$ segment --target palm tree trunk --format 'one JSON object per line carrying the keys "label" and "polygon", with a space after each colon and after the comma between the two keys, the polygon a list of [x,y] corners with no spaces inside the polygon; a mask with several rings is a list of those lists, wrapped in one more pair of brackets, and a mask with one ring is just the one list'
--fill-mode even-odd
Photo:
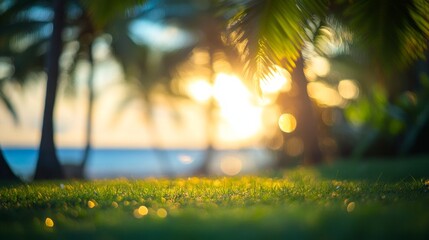
{"label": "palm tree trunk", "polygon": [[[207,118],[206,124],[207,146],[204,153],[202,165],[195,171],[195,175],[205,176],[210,173],[209,167],[214,157],[215,148],[214,150],[213,144],[215,132],[214,126],[215,124],[214,116],[215,105],[215,101],[212,96],[209,101],[206,114]],[[209,70],[210,68],[209,81],[213,87],[215,81],[214,60],[214,53],[213,49],[209,46]]]}
{"label": "palm tree trunk", "polygon": [[64,178],[63,170],[62,169],[56,153],[56,149],[54,141],[54,134],[53,117],[59,74],[59,60],[62,49],[62,36],[61,36],[64,25],[65,12],[64,9],[64,0],[54,0],[54,10],[53,31],[50,42],[50,47],[47,62],[47,79],[45,103],[44,113],[43,118],[42,133],[37,164],[34,179],[59,179]]}
{"label": "palm tree trunk", "polygon": [[14,181],[18,181],[19,179],[13,172],[6,161],[5,156],[4,158],[3,152],[0,145],[0,180]]}
{"label": "palm tree trunk", "polygon": [[319,146],[318,133],[318,123],[317,119],[316,114],[312,105],[312,101],[309,97],[307,90],[307,81],[306,77],[304,73],[304,61],[302,55],[296,62],[296,66],[291,74],[292,80],[296,84],[298,95],[299,101],[296,103],[300,106],[296,106],[297,112],[296,110],[295,116],[297,121],[296,134],[302,138],[304,146],[304,163],[318,163],[322,161],[322,154]]}
{"label": "palm tree trunk", "polygon": [[88,107],[87,112],[86,133],[86,137],[85,141],[86,143],[84,152],[81,164],[79,166],[79,172],[77,177],[83,179],[84,177],[84,171],[88,161],[90,152],[92,147],[92,128],[93,118],[94,92],[94,72],[95,74],[94,67],[95,69],[94,62],[92,51],[92,42],[88,48],[88,59],[90,66],[90,70],[89,77],[87,82],[88,94]]}

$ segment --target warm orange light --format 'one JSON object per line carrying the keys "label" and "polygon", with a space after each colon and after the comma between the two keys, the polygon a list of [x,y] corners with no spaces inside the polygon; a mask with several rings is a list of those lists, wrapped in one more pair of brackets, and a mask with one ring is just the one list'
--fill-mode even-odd
{"label": "warm orange light", "polygon": [[54,221],[50,218],[49,217],[45,219],[45,226],[50,227],[48,228],[52,228],[54,225]]}
{"label": "warm orange light", "polygon": [[263,93],[269,94],[281,92],[286,92],[290,90],[291,88],[290,74],[285,69],[275,65],[272,69],[270,73],[263,79],[260,80],[260,87]]}
{"label": "warm orange light", "polygon": [[249,91],[246,87],[238,77],[234,75],[224,73],[220,73],[216,75],[213,93],[214,97],[218,103],[221,107],[230,106],[235,106],[240,105],[246,103],[251,95]]}
{"label": "warm orange light", "polygon": [[201,103],[206,103],[212,96],[213,89],[209,82],[203,79],[198,79],[194,80],[191,80],[188,84],[186,89],[189,96],[194,100]]}
{"label": "warm orange light", "polygon": [[93,200],[89,200],[87,203],[88,207],[90,208],[94,208],[96,205],[94,201]]}
{"label": "warm orange light", "polygon": [[326,58],[318,56],[319,57],[314,57],[311,61],[312,71],[317,75],[321,77],[323,77],[327,75],[330,71],[330,64],[328,60]]}
{"label": "warm orange light", "polygon": [[285,113],[287,114],[283,114],[279,117],[278,124],[280,128],[283,132],[290,133],[294,131],[296,127],[297,121],[296,123],[296,118],[291,114]]}
{"label": "warm orange light", "polygon": [[138,213],[143,216],[147,215],[148,213],[148,208],[145,206],[140,206],[138,209]]}
{"label": "warm orange light", "polygon": [[355,99],[358,97],[359,93],[359,89],[357,85],[353,80],[345,79],[346,80],[341,80],[338,85],[338,89],[339,93],[343,98],[348,99]]}
{"label": "warm orange light", "polygon": [[216,77],[214,87],[213,95],[219,107],[221,120],[222,121],[219,127],[219,137],[221,140],[242,139],[248,139],[256,135],[261,131],[262,125],[261,115],[262,113],[262,108],[257,105],[256,101],[253,101],[252,94],[238,77],[232,74],[220,73]]}
{"label": "warm orange light", "polygon": [[161,208],[157,210],[157,213],[158,217],[163,218],[167,217],[167,213],[168,214],[166,210],[163,208]]}
{"label": "warm orange light", "polygon": [[343,100],[336,90],[326,84],[325,84],[321,82],[309,82],[307,86],[308,95],[312,98],[316,100],[318,104],[324,105],[327,106],[340,106],[343,102]]}

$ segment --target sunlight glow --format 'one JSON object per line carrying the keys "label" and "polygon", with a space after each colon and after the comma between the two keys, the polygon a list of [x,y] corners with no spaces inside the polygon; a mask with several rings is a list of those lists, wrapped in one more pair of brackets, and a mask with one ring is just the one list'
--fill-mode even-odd
{"label": "sunlight glow", "polygon": [[246,87],[238,77],[234,75],[223,73],[219,73],[216,77],[214,87],[213,95],[220,107],[235,106],[235,107],[241,105],[246,104],[247,98],[248,100],[251,94]]}
{"label": "sunlight glow", "polygon": [[190,81],[187,85],[187,92],[189,95],[193,100],[201,103],[205,103],[209,101],[209,100],[212,96],[213,89],[209,82],[203,79],[197,79]]}
{"label": "sunlight glow", "polygon": [[271,93],[286,92],[290,91],[291,87],[291,78],[290,73],[283,68],[279,67],[280,66],[275,65],[272,69],[269,75],[266,76],[266,78],[260,80],[260,87],[263,93],[267,93],[269,94]]}
{"label": "sunlight glow", "polygon": [[220,161],[220,168],[223,173],[227,175],[232,176],[236,175],[241,172],[242,168],[242,161],[240,158],[231,156],[227,156],[229,157],[222,158]]}
{"label": "sunlight glow", "polygon": [[286,113],[284,114],[283,114],[279,117],[278,124],[280,128],[283,132],[290,133],[294,131],[296,127],[297,121],[296,123],[296,118],[291,114]]}
{"label": "sunlight glow", "polygon": [[355,81],[347,79],[346,79],[339,81],[338,88],[339,94],[345,99],[356,99],[359,95],[359,89]]}
{"label": "sunlight glow", "polygon": [[216,77],[213,94],[216,101],[220,109],[220,115],[223,121],[224,130],[223,131],[223,135],[235,136],[235,138],[244,139],[254,136],[260,132],[262,128],[262,121],[261,116],[262,112],[262,108],[252,101],[252,94],[238,77],[230,74],[223,73],[219,73]]}

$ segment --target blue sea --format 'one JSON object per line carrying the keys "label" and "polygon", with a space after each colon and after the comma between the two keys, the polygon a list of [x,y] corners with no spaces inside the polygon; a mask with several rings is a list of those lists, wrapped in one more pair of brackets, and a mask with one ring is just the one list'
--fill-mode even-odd
{"label": "blue sea", "polygon": [[[189,176],[202,164],[205,153],[204,149],[164,149],[160,150],[146,149],[113,149],[97,148],[92,150],[85,171],[85,176],[90,179],[98,179],[124,177],[131,178],[165,177],[166,176]],[[224,172],[222,166],[231,162],[236,168],[238,162],[239,170],[237,174],[245,174],[252,173],[270,167],[273,162],[273,158],[269,152],[263,149],[244,149],[240,150],[218,150],[214,152],[213,160],[210,165],[210,170],[213,175],[222,175],[229,174]],[[4,147],[3,152],[7,161],[14,172],[24,180],[31,180],[34,174],[38,152],[37,148],[20,148]],[[79,164],[82,159],[83,153],[83,149],[77,148],[61,148],[57,150],[57,154],[62,164]]]}

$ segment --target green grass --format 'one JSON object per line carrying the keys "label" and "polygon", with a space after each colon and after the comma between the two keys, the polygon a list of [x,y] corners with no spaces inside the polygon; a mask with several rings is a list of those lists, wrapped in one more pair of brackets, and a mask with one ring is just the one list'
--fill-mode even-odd
{"label": "green grass", "polygon": [[[165,238],[200,239],[273,239],[277,238],[356,239],[368,238],[377,239],[386,238],[401,239],[429,239],[429,162],[421,158],[391,162],[341,162],[314,168],[299,167],[282,172],[266,173],[260,176],[246,176],[231,178],[204,178],[128,180],[124,179],[92,181],[55,181],[16,185],[4,185],[0,187],[0,239],[26,238],[31,239],[45,238],[52,239],[161,239]],[[141,206],[147,207],[148,214],[141,217],[133,213]],[[161,217],[157,212],[161,209],[167,210],[167,217]],[[53,219],[54,227],[46,226],[46,218]],[[88,207],[92,203],[96,205],[92,208]]]}

